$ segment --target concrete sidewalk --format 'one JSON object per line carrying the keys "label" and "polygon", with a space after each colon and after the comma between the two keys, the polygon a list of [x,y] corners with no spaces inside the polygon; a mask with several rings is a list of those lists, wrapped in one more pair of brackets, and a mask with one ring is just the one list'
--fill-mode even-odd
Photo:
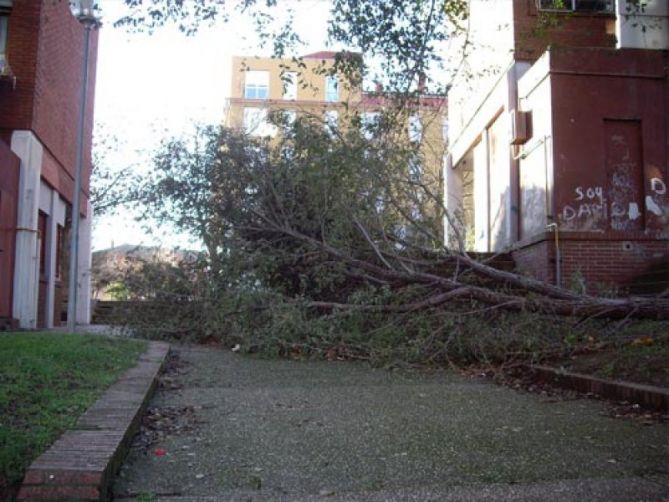
{"label": "concrete sidewalk", "polygon": [[[147,451],[137,448],[129,455],[114,486],[116,500],[202,501],[225,500],[495,500],[669,500],[669,428],[665,425],[643,425],[637,421],[607,418],[600,403],[583,400],[566,401],[544,398],[449,373],[392,372],[351,363],[275,361],[260,360],[215,349],[179,349],[182,359],[188,362],[187,373],[179,378],[182,389],[157,392],[151,406],[194,406],[202,422],[193,433],[169,436]],[[167,450],[164,456],[154,455],[156,446]]]}

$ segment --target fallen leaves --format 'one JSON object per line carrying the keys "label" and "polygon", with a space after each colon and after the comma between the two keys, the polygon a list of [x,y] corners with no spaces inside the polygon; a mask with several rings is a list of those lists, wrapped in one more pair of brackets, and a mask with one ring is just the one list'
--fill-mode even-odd
{"label": "fallen leaves", "polygon": [[[169,406],[167,407],[155,407],[149,408],[143,417],[139,432],[136,435],[133,441],[133,448],[142,448],[147,449],[154,444],[159,442],[170,436],[193,432],[200,422],[196,415],[196,406],[185,406],[179,407]],[[153,452],[158,456],[162,456],[157,452],[163,448],[158,448]]]}
{"label": "fallen leaves", "polygon": [[654,344],[655,342],[654,338],[650,336],[642,336],[634,339],[630,344],[632,346],[650,346]]}

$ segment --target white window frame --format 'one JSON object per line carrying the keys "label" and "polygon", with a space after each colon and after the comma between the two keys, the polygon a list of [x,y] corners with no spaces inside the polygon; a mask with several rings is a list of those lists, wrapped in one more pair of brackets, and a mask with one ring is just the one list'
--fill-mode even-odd
{"label": "white window frame", "polygon": [[[576,12],[599,13],[604,13],[615,14],[615,9],[614,0],[560,0],[565,5],[561,7],[554,4],[559,0],[535,0],[538,11],[546,11],[563,12],[567,11]],[[598,9],[583,8],[582,6],[584,2],[590,2],[588,1],[594,2],[599,1],[607,3],[604,8]]]}
{"label": "white window frame", "polygon": [[248,70],[245,72],[244,95],[244,99],[260,99],[264,100],[269,99],[269,71],[263,70]]}
{"label": "white window frame", "polygon": [[282,77],[284,89],[283,90],[283,100],[296,100],[297,98],[298,76],[297,72],[294,72],[285,72]]}
{"label": "white window frame", "polygon": [[338,80],[336,76],[326,76],[325,81],[325,101],[330,102],[334,102],[339,101],[339,84]]}

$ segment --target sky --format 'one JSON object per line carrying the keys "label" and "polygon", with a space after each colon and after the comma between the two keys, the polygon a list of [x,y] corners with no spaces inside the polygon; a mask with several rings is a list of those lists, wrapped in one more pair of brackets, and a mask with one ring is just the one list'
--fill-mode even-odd
{"label": "sky", "polygon": [[[195,123],[221,123],[230,85],[230,58],[234,55],[269,55],[268,50],[261,50],[253,27],[249,20],[239,16],[233,16],[229,23],[222,23],[210,28],[202,28],[195,36],[186,37],[174,27],[165,27],[150,34],[145,33],[135,34],[112,26],[112,22],[124,11],[122,0],[102,0],[103,25],[99,34],[95,102],[96,131],[114,137],[117,148],[106,160],[115,166],[129,166],[137,172],[148,173],[151,155],[162,138],[189,133]],[[130,215],[115,215],[94,220],[93,251],[127,243],[134,244],[192,247],[192,242],[167,230],[161,235],[148,235]],[[295,29],[307,44],[299,49],[299,55],[326,49],[326,24],[329,5],[328,0],[302,0],[295,19]],[[280,6],[296,5],[293,0],[280,0]]]}

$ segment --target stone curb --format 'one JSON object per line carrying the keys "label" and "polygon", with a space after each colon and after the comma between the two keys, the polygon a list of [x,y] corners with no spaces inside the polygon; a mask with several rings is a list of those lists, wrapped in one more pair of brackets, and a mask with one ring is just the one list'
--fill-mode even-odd
{"label": "stone curb", "polygon": [[108,500],[113,477],[120,465],[140,424],[141,419],[156,384],[156,378],[162,367],[169,351],[169,344],[161,342],[149,342],[147,349],[140,357],[137,365],[129,370],[115,383],[80,417],[74,430],[65,432],[51,447],[31,464],[27,471],[18,495],[18,501],[54,501],[61,500],[104,501]]}
{"label": "stone curb", "polygon": [[540,380],[559,387],[585,393],[594,394],[605,398],[618,401],[625,401],[638,404],[643,407],[660,411],[666,413],[669,408],[669,389],[654,386],[618,381],[608,380],[582,374],[569,372],[555,368],[536,365],[538,366],[528,366],[529,370],[535,373]]}

